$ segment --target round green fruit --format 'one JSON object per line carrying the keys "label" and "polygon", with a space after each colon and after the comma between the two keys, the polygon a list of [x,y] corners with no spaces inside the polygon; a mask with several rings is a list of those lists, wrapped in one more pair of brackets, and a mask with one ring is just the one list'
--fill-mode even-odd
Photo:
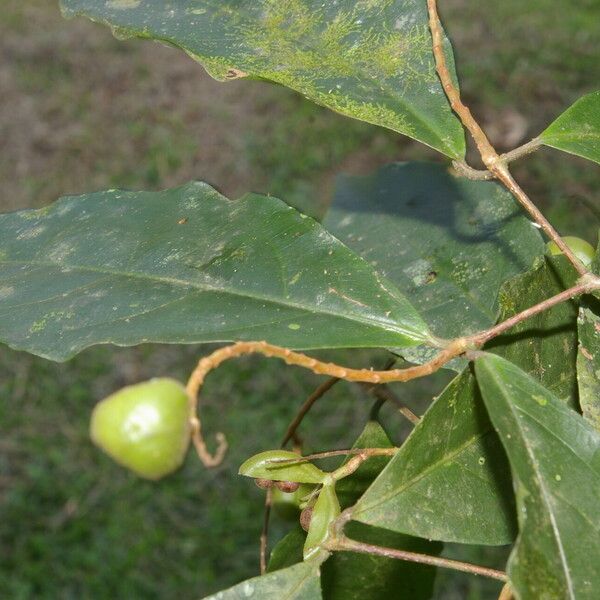
{"label": "round green fruit", "polygon": [[156,480],[175,471],[182,464],[190,442],[189,401],[186,391],[179,382],[166,378],[161,378],[126,387],[109,396],[97,404],[92,413],[90,431],[92,441],[120,464],[144,478]]}
{"label": "round green fruit", "polygon": [[[590,265],[595,255],[595,250],[591,244],[580,238],[573,236],[564,236],[562,239],[580,261],[586,266]],[[551,241],[546,245],[551,255],[557,255],[562,254],[562,252],[555,242]]]}

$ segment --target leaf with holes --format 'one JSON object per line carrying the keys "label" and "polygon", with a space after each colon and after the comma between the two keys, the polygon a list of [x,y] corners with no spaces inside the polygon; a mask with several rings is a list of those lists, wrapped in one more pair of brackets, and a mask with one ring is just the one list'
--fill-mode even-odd
{"label": "leaf with holes", "polygon": [[392,284],[381,279],[370,266],[316,223],[274,198],[250,194],[232,202],[204,183],[192,183],[162,192],[122,192],[113,190],[63,199],[47,208],[0,215],[0,340],[13,347],[56,360],[64,360],[90,345],[101,343],[131,345],[147,342],[189,343],[232,340],[265,340],[293,348],[370,347],[415,345],[429,339],[428,329],[414,308]]}
{"label": "leaf with holes", "polygon": [[[464,132],[457,118],[453,115],[435,71],[425,0],[341,0],[334,2],[315,0],[256,0],[249,2],[234,0],[173,0],[167,3],[162,0],[61,0],[65,16],[83,15],[111,26],[119,37],[136,36],[164,41],[181,48],[203,65],[212,76],[221,81],[249,76],[269,80],[292,88],[311,100],[342,114],[388,128],[414,138],[453,158],[462,158],[465,152]],[[445,40],[445,51],[450,69],[454,70],[451,45]]]}
{"label": "leaf with holes", "polygon": [[573,154],[586,158],[600,164],[600,90],[584,96],[558,117],[540,136],[541,141],[546,145]]}
{"label": "leaf with holes", "polygon": [[[464,180],[452,176],[444,166],[427,163],[389,164],[368,177],[343,177],[338,180],[333,204],[324,222],[325,227],[401,289],[422,314],[435,334],[443,338],[451,338],[477,331],[492,325],[498,316],[498,293],[504,281],[530,268],[544,252],[543,242],[538,232],[521,212],[508,192],[496,183]],[[430,351],[420,348],[401,352],[405,357],[420,362],[432,356]]]}
{"label": "leaf with holes", "polygon": [[509,457],[517,501],[520,533],[508,563],[508,573],[511,584],[520,600],[535,600],[596,599],[600,588],[600,512],[597,507],[600,496],[600,436],[587,421],[529,375],[503,358],[491,354],[476,360],[476,374],[488,412]]}
{"label": "leaf with holes", "polygon": [[515,520],[511,485],[505,453],[488,419],[474,377],[467,369],[463,374],[454,379],[432,405],[395,456],[358,502],[353,512],[353,519],[374,526],[416,536],[451,542],[496,545],[510,543],[515,536]]}

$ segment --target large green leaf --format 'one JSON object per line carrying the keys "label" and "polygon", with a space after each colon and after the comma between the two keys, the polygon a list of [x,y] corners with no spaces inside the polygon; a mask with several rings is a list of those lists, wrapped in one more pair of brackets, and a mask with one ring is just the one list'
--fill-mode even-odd
{"label": "large green leaf", "polygon": [[[579,344],[577,358],[577,376],[579,396],[579,402],[583,415],[597,431],[600,431],[600,318],[590,306],[582,306],[579,313],[578,324]],[[596,310],[599,304],[594,303]]]}
{"label": "large green leaf", "polygon": [[[68,16],[82,15],[111,26],[119,36],[134,36],[162,40],[181,48],[204,65],[211,75],[221,81],[250,75],[276,82],[298,91],[309,99],[343,114],[397,131],[419,140],[454,158],[463,157],[465,150],[464,134],[458,119],[453,115],[435,71],[425,0],[339,0],[328,2],[317,0],[148,0],[62,0],[63,13]],[[450,44],[446,40],[445,51],[452,70],[453,62]]]}
{"label": "large green leaf", "polygon": [[473,544],[506,544],[515,538],[515,519],[508,465],[503,449],[488,419],[474,377],[468,369],[463,374],[454,379],[432,405],[395,456],[359,501],[353,513],[353,519],[370,525],[430,539]]}
{"label": "large green leaf", "polygon": [[[576,372],[578,300],[572,300],[558,305],[522,322],[494,340],[486,347],[506,358],[540,381],[544,386],[573,407],[577,406],[577,387]],[[500,303],[501,309],[500,322],[566,289],[574,284],[578,274],[563,256],[545,258],[531,271],[515,278],[504,285],[500,294]]]}
{"label": "large green leaf", "polygon": [[516,366],[497,356],[489,355],[476,360],[476,375],[491,419],[502,440],[510,461],[517,500],[520,533],[508,564],[509,578],[519,600],[534,600],[597,599],[600,586],[600,436],[584,419],[548,390]]}
{"label": "large green leaf", "polygon": [[544,144],[591,160],[600,163],[600,90],[582,97],[556,119],[540,136]]}
{"label": "large green leaf", "polygon": [[[383,275],[395,283],[419,310],[434,332],[440,337],[450,338],[476,331],[492,325],[498,314],[498,293],[502,282],[531,267],[535,259],[543,254],[543,242],[538,232],[516,206],[510,194],[496,183],[454,178],[443,165],[423,163],[389,164],[368,177],[343,177],[338,180],[334,201],[324,223],[330,231],[369,262]],[[412,351],[403,354],[408,358],[418,359],[419,355]]]}
{"label": "large green leaf", "polygon": [[308,561],[258,577],[252,578],[229,589],[205,598],[205,600],[246,600],[251,597],[260,600],[318,600],[322,599],[318,562]]}
{"label": "large green leaf", "polygon": [[63,199],[45,209],[0,215],[0,340],[14,347],[60,361],[93,344],[110,342],[124,346],[148,341],[186,343],[225,340],[261,340],[296,348],[403,346],[418,343],[427,338],[427,328],[413,307],[393,285],[380,279],[370,266],[317,224],[274,198],[250,194],[233,202],[201,182],[157,193],[110,191]]}

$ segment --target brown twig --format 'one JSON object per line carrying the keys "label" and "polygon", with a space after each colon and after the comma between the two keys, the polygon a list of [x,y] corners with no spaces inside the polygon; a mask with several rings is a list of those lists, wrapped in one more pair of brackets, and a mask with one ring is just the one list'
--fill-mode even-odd
{"label": "brown twig", "polygon": [[509,171],[506,161],[498,154],[489,141],[485,133],[473,116],[469,108],[462,102],[458,89],[454,84],[446,60],[443,47],[443,32],[437,9],[437,0],[427,0],[429,15],[429,24],[433,41],[433,51],[437,72],[443,88],[452,108],[474,140],[484,164],[494,177],[503,183],[551,240],[553,240],[578,272],[582,276],[588,274],[588,270],[575,255],[556,231],[513,178]]}
{"label": "brown twig", "polygon": [[377,371],[369,369],[351,369],[332,363],[323,362],[300,353],[264,342],[240,342],[218,349],[210,355],[202,358],[188,380],[186,388],[190,399],[190,420],[192,431],[192,439],[201,460],[205,466],[210,467],[220,464],[227,449],[227,441],[222,433],[217,434],[218,447],[215,455],[209,454],[201,432],[201,423],[197,413],[198,395],[207,374],[226,360],[247,354],[258,353],[283,360],[288,364],[303,367],[317,374],[324,374],[337,379],[374,384],[394,382],[404,382],[429,375],[437,371],[446,363],[469,350],[475,350],[490,340],[523,321],[560,303],[585,293],[600,289],[600,278],[588,274],[576,285],[521,312],[493,327],[468,337],[454,339],[430,361],[421,365],[400,369]]}
{"label": "brown twig", "polygon": [[416,425],[421,419],[413,412],[385,385],[379,386],[370,386],[370,391],[375,397],[384,402],[388,402],[394,405],[403,416],[413,424]]}
{"label": "brown twig", "polygon": [[[491,171],[475,169],[463,161],[454,160],[452,164],[454,169],[459,175],[472,180],[490,180],[495,179],[495,175]],[[525,144],[514,149],[506,153],[500,155],[500,158],[503,163],[507,164],[532,153],[539,149],[543,145],[540,138],[535,138]]]}
{"label": "brown twig", "polygon": [[510,329],[514,326],[556,305],[588,292],[598,289],[599,285],[595,279],[578,284],[529,308],[516,314],[495,326],[474,335],[469,338],[472,342],[474,346],[481,346],[487,342]]}
{"label": "brown twig", "polygon": [[267,555],[268,537],[269,525],[272,500],[272,492],[270,488],[266,490],[264,509],[263,524],[260,539],[260,574],[263,575],[266,573],[267,566],[266,553]]}
{"label": "brown twig", "polygon": [[370,369],[351,369],[332,363],[320,361],[307,355],[261,341],[257,342],[240,342],[219,349],[200,360],[189,378],[186,388],[190,402],[190,418],[192,441],[203,464],[208,467],[217,466],[223,459],[228,446],[225,437],[221,432],[217,434],[218,449],[214,455],[208,452],[201,430],[201,422],[198,416],[198,394],[208,373],[227,360],[244,355],[258,353],[268,357],[278,358],[290,365],[302,367],[318,374],[351,381],[376,384],[394,381],[402,382],[432,374],[447,362],[465,352],[470,347],[466,337],[453,340],[430,361],[421,365],[400,369],[377,371]]}
{"label": "brown twig", "polygon": [[372,456],[392,456],[397,452],[398,448],[353,448],[351,449],[331,450],[307,455],[296,458],[272,459],[268,464],[280,465],[283,464],[293,464],[306,462],[314,460],[322,459],[346,455],[365,455],[366,459]]}
{"label": "brown twig", "polygon": [[332,538],[326,545],[326,549],[332,551],[343,551],[363,553],[424,564],[439,567],[451,569],[496,579],[506,581],[506,574],[501,571],[464,562],[435,556],[368,544],[351,540],[343,535],[341,536]]}
{"label": "brown twig", "polygon": [[282,449],[294,436],[299,426],[306,415],[315,403],[337,383],[341,380],[336,377],[332,377],[317,387],[314,391],[306,400],[301,407],[293,420],[288,427],[281,443]]}

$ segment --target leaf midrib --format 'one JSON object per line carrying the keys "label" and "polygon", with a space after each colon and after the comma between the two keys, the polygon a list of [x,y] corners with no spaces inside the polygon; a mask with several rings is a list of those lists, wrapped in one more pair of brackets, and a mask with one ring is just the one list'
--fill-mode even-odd
{"label": "leaf midrib", "polygon": [[[525,435],[518,416],[515,412],[516,407],[510,399],[506,392],[503,380],[499,379],[494,369],[491,369],[484,364],[488,374],[494,381],[500,393],[509,409],[518,430],[529,459],[530,466],[535,475],[535,480],[538,484],[538,488],[547,511],[559,552],[561,562],[570,598],[576,599],[570,572],[559,529],[549,499],[549,495],[541,473],[538,469],[533,451]],[[517,541],[517,548],[520,543],[520,537]]]}
{"label": "leaf midrib", "polygon": [[248,298],[258,301],[266,302],[317,314],[322,314],[344,319],[349,321],[377,327],[382,330],[389,331],[420,341],[426,342],[428,338],[415,330],[396,326],[385,327],[383,322],[376,319],[362,319],[357,317],[355,313],[351,315],[321,309],[317,310],[313,307],[308,307],[298,302],[286,301],[256,294],[244,293],[234,289],[220,288],[196,282],[190,282],[171,277],[159,276],[154,274],[149,275],[132,272],[123,272],[106,268],[67,264],[61,265],[47,261],[21,261],[0,259],[0,265],[7,265],[16,266],[20,265],[61,269],[68,269],[126,278],[138,279],[180,287],[191,288],[198,291],[221,293],[243,298]]}

